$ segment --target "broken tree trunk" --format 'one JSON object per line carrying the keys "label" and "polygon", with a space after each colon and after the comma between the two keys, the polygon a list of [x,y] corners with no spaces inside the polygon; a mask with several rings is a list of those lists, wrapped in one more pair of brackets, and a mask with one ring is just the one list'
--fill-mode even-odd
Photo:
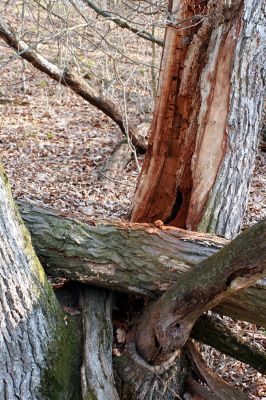
{"label": "broken tree trunk", "polygon": [[159,220],[178,227],[219,234],[231,239],[238,233],[247,202],[250,181],[256,153],[265,82],[264,76],[265,68],[266,24],[263,1],[217,1],[201,2],[202,6],[197,17],[197,1],[172,1],[172,10],[179,10],[171,18],[172,24],[167,28],[164,52],[162,60],[157,97],[148,148],[135,198],[135,204],[132,216],[132,222],[152,222]]}
{"label": "broken tree trunk", "polygon": [[126,400],[130,399],[135,400],[146,400],[144,399],[158,400],[167,399],[171,400],[182,398],[176,395],[183,393],[187,376],[188,364],[184,352],[180,351],[176,354],[173,365],[164,365],[156,367],[152,366],[141,358],[138,355],[134,348],[130,349],[128,345],[125,354],[121,357],[115,357],[114,364],[118,391],[121,400]]}
{"label": "broken tree trunk", "polygon": [[[30,231],[36,251],[49,273],[58,276],[64,276],[76,281],[151,297],[156,296],[167,289],[173,283],[179,280],[180,276],[219,250],[228,242],[224,239],[211,235],[187,231],[172,227],[164,226],[157,227],[149,224],[110,223],[94,225],[61,216],[60,212],[54,210],[40,208],[24,202],[19,202],[20,210],[23,219]],[[218,306],[218,313],[220,308],[225,315],[236,317],[259,325],[266,326],[266,287],[262,285],[255,285],[238,295]],[[235,306],[232,309],[232,300]]]}
{"label": "broken tree trunk", "polygon": [[132,153],[130,149],[126,139],[118,143],[109,159],[107,161],[103,168],[99,173],[99,177],[102,183],[105,184],[108,189],[112,188],[118,184],[119,184],[119,180],[124,172],[124,171],[132,158]]}
{"label": "broken tree trunk", "polygon": [[80,292],[80,304],[82,312],[83,326],[83,363],[81,369],[82,400],[92,399],[97,400],[120,400],[114,385],[112,362],[112,344],[113,338],[112,315],[112,294],[103,289],[88,287],[83,287]]}
{"label": "broken tree trunk", "polygon": [[71,400],[78,399],[79,385],[79,334],[73,323],[65,325],[64,316],[32,246],[29,234],[22,221],[18,211],[13,201],[4,171],[0,165],[0,312],[0,400],[29,399]]}
{"label": "broken tree trunk", "polygon": [[196,269],[191,269],[180,277],[157,301],[151,304],[141,318],[136,335],[137,351],[149,362],[155,364],[169,358],[176,349],[183,347],[187,340],[194,324],[201,314],[247,287],[252,285],[257,280],[266,275],[266,219],[248,229],[231,242],[226,245],[219,251],[200,263]]}

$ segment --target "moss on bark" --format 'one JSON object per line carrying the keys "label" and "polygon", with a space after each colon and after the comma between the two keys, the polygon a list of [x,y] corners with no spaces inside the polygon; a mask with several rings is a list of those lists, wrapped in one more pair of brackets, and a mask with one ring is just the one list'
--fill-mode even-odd
{"label": "moss on bark", "polygon": [[81,343],[79,331],[75,320],[71,320],[66,323],[62,322],[58,325],[56,330],[47,350],[47,365],[43,372],[41,382],[40,392],[45,399],[50,400],[78,400],[80,397],[80,375],[81,353]]}

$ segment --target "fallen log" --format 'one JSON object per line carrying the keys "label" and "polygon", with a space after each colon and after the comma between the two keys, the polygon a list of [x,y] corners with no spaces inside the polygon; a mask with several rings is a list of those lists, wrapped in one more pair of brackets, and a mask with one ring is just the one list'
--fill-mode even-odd
{"label": "fallen log", "polygon": [[[35,249],[47,272],[56,276],[64,276],[76,281],[117,290],[151,297],[155,297],[177,281],[179,276],[216,252],[224,246],[228,241],[217,236],[184,230],[167,226],[162,226],[159,222],[155,225],[110,222],[93,225],[67,217],[55,210],[40,208],[26,202],[19,202],[20,212],[25,223],[30,231]],[[266,285],[254,285],[248,289],[219,305],[218,308],[224,315],[236,317],[235,309],[237,309],[237,318],[266,327]]]}

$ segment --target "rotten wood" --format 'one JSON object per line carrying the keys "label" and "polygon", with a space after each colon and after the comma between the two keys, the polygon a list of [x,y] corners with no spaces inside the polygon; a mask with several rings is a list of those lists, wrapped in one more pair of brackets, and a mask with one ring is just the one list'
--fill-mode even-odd
{"label": "rotten wood", "polygon": [[[149,297],[157,296],[168,288],[186,272],[219,250],[228,242],[224,239],[211,235],[187,231],[172,227],[146,224],[119,223],[111,222],[92,225],[88,223],[72,219],[55,210],[41,208],[25,202],[19,202],[20,212],[25,223],[30,231],[36,251],[46,269],[51,275],[64,276],[76,281]],[[255,285],[229,300],[219,305],[223,314],[233,317],[236,308],[238,314],[237,318],[266,326],[266,288],[261,285]],[[235,301],[232,309],[232,301]]]}
{"label": "rotten wood", "polygon": [[239,236],[216,253],[200,263],[195,270],[191,270],[181,276],[160,298],[149,306],[143,314],[139,323],[136,338],[137,349],[146,361],[156,364],[168,358],[177,348],[181,348],[186,343],[195,322],[201,314],[247,287],[251,285],[266,274],[266,220],[258,223],[239,235]]}
{"label": "rotten wood", "polygon": [[80,290],[80,304],[82,312],[83,328],[83,361],[81,369],[81,376],[82,398],[84,400],[92,398],[95,400],[101,400],[105,399],[112,400],[119,400],[119,398],[114,383],[112,363],[112,344],[113,338],[112,315],[112,294],[103,289],[90,287],[86,287]]}

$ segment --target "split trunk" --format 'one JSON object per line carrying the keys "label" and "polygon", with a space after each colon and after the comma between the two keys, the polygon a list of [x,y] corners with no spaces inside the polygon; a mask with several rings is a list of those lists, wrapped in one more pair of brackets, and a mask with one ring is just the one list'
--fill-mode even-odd
{"label": "split trunk", "polygon": [[192,230],[214,233],[231,239],[239,232],[241,221],[247,204],[249,189],[257,147],[260,120],[263,102],[265,75],[265,17],[263,1],[218,1],[200,2],[199,1],[171,1],[171,25],[167,28],[157,96],[148,149],[135,198],[132,221],[137,222],[150,222],[161,220],[166,224]]}

